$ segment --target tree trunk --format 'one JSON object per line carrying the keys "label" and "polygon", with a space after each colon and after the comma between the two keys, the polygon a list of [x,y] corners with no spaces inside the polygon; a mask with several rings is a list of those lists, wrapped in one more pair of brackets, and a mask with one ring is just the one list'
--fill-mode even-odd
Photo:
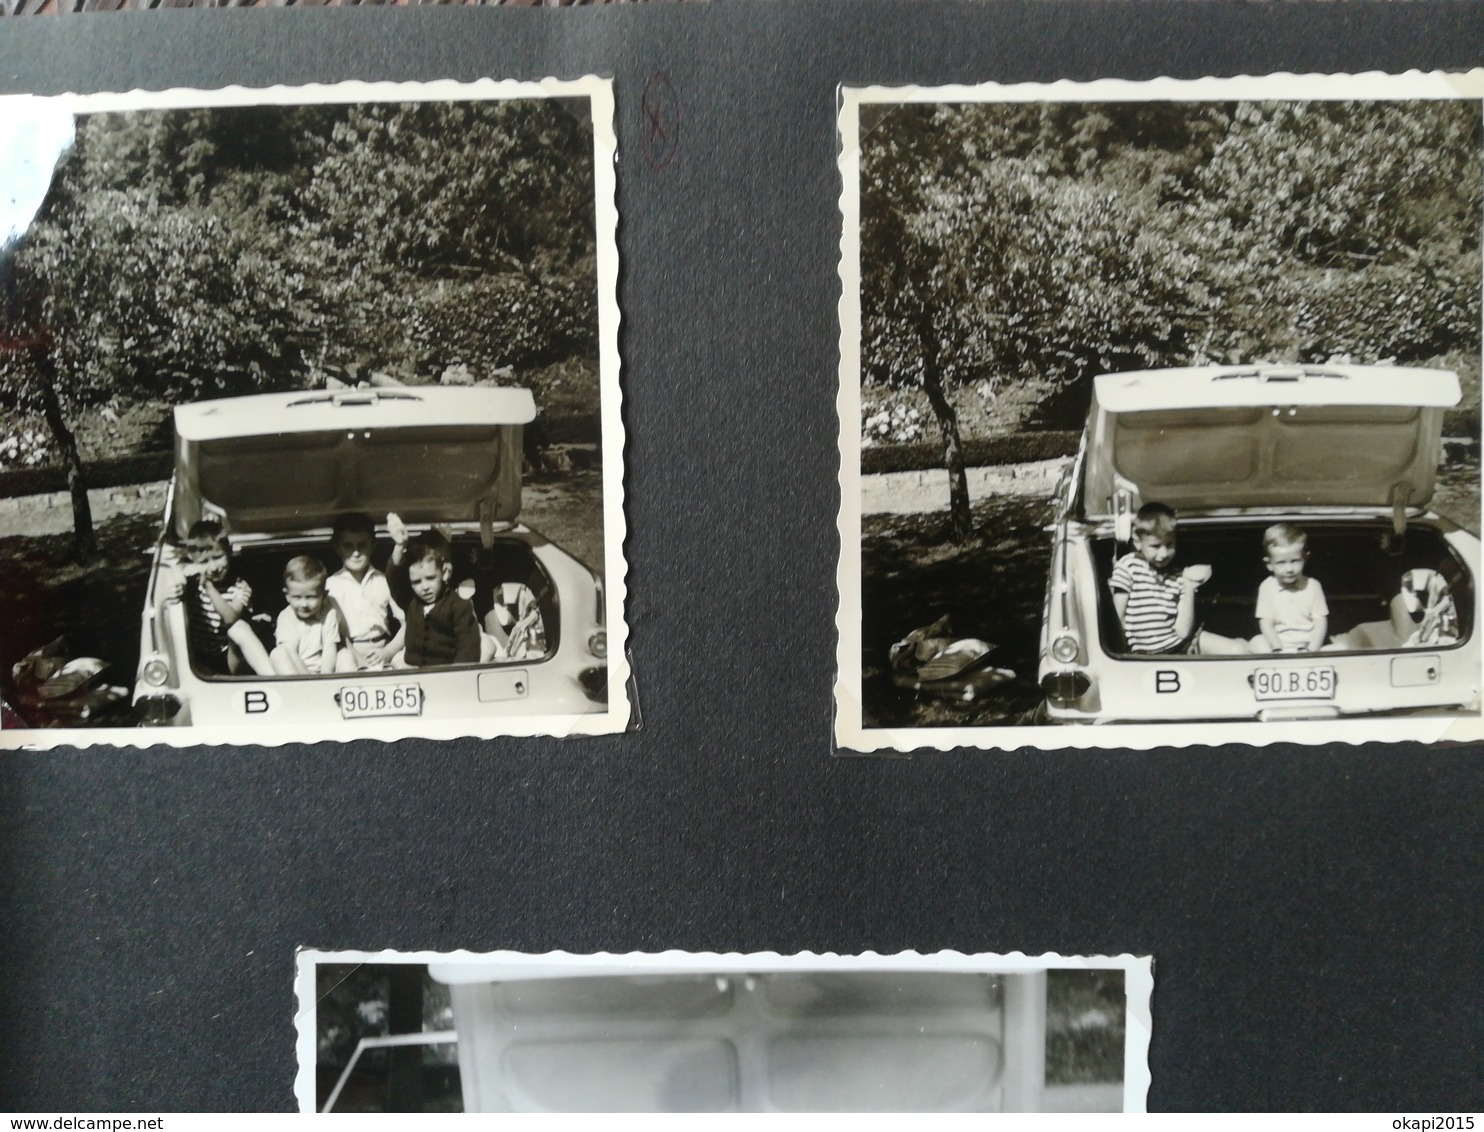
{"label": "tree trunk", "polygon": [[66,469],[73,516],[73,555],[76,560],[83,563],[91,562],[96,556],[97,548],[85,475],[76,439],[65,418],[56,389],[56,373],[55,364],[50,347],[41,347],[32,352],[41,387],[44,416],[50,430],[62,453]]}
{"label": "tree trunk", "polygon": [[973,525],[962,444],[956,412],[943,387],[940,363],[939,344],[930,319],[917,325],[923,363],[923,387],[937,419],[942,439],[944,462],[949,477],[951,527],[955,542],[966,543],[973,538]]}
{"label": "tree trunk", "polygon": [[[423,1028],[425,966],[405,965],[390,968],[388,976],[388,1034],[420,1033]],[[406,1046],[389,1049],[388,1112],[423,1112],[423,1076],[422,1061],[424,1045]]]}

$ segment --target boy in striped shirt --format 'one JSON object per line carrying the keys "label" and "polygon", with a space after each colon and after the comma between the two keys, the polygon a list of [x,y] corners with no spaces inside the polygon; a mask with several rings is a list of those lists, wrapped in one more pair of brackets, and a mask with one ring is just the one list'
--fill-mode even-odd
{"label": "boy in striped shirt", "polygon": [[192,524],[182,548],[188,561],[177,575],[170,597],[184,602],[189,660],[194,670],[209,675],[234,675],[249,672],[270,676],[274,671],[267,652],[246,619],[253,595],[246,581],[235,573],[231,544],[220,523],[206,518]]}
{"label": "boy in striped shirt", "polygon": [[1133,526],[1133,550],[1116,561],[1109,584],[1129,652],[1144,654],[1243,654],[1250,651],[1246,643],[1200,630],[1195,623],[1195,595],[1200,586],[1212,576],[1209,565],[1192,565],[1181,570],[1174,567],[1177,519],[1173,510],[1162,503],[1148,502],[1137,512]]}

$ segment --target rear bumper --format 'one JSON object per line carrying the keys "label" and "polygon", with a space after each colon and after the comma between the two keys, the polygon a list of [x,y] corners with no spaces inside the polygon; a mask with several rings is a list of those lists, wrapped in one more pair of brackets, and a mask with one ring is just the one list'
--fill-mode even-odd
{"label": "rear bumper", "polygon": [[[586,688],[606,687],[606,681],[593,673],[606,671],[599,665],[560,664],[556,659],[539,664],[474,667],[452,670],[403,670],[354,673],[332,676],[270,680],[248,677],[204,681],[187,674],[177,687],[139,695],[135,701],[148,715],[148,726],[299,726],[320,727],[376,725],[377,716],[345,721],[339,696],[346,688],[416,684],[421,691],[420,711],[414,715],[389,715],[381,718],[415,726],[419,720],[449,722],[540,716],[581,715],[606,711],[606,700],[591,696]],[[178,710],[171,711],[170,699],[180,702]]]}
{"label": "rear bumper", "polygon": [[[1254,721],[1278,722],[1372,717],[1479,714],[1482,657],[1476,644],[1469,642],[1456,648],[1362,654],[1310,654],[1303,657],[1169,658],[1110,660],[1086,667],[1042,665],[1042,679],[1060,672],[1081,671],[1087,679],[1088,691],[1072,702],[1047,702],[1047,719],[1057,723],[1122,723]],[[1258,669],[1275,667],[1299,669],[1333,668],[1336,686],[1332,698],[1258,700],[1253,677]]]}

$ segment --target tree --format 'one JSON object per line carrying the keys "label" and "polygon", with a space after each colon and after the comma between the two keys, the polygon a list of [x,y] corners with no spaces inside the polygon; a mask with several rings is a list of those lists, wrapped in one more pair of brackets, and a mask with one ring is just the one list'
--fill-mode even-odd
{"label": "tree", "polygon": [[10,326],[33,346],[10,355],[2,370],[8,402],[16,409],[42,412],[64,461],[73,497],[75,552],[83,560],[92,556],[94,544],[83,466],[72,423],[81,409],[124,395],[182,398],[229,394],[287,384],[315,330],[316,314],[303,272],[258,208],[248,208],[218,187],[232,179],[229,161],[218,159],[209,111],[177,111],[153,115],[97,115],[78,120],[76,143],[61,164],[48,199],[15,256],[16,291],[24,297]]}
{"label": "tree", "polygon": [[435,372],[456,359],[482,370],[565,357],[596,342],[595,253],[591,225],[572,222],[594,212],[590,128],[583,103],[542,100],[514,102],[375,104],[351,107],[332,129],[315,138],[311,153],[314,174],[301,199],[301,234],[324,264],[325,296],[345,334],[327,345],[332,355],[360,349],[390,367]]}
{"label": "tree", "polygon": [[862,298],[864,379],[885,384],[920,383],[937,417],[950,479],[950,510],[954,537],[963,542],[973,534],[960,434],[949,390],[970,380],[1046,376],[1068,383],[1098,369],[1154,363],[1172,349],[1184,349],[1193,325],[1185,309],[1210,300],[1186,282],[1196,266],[1182,248],[1148,223],[1149,203],[1108,187],[1056,176],[1046,155],[1008,156],[1000,135],[1024,131],[1029,124],[1024,107],[898,107],[878,123],[862,161]]}
{"label": "tree", "polygon": [[1355,359],[1421,361],[1455,350],[1478,354],[1481,184],[1478,106],[1462,102],[1021,104],[907,105],[862,110],[861,209],[862,381],[871,384],[921,386],[937,417],[950,479],[950,509],[955,537],[970,538],[972,525],[953,390],[962,384],[1034,378],[1052,390],[1083,388],[1100,371],[1220,361]]}
{"label": "tree", "polygon": [[228,108],[101,114],[78,119],[76,143],[56,174],[51,195],[13,259],[18,314],[6,323],[11,338],[48,346],[14,351],[0,363],[0,400],[13,410],[44,415],[73,483],[78,553],[92,553],[85,478],[74,430],[78,413],[114,399],[189,400],[303,386],[326,364],[371,361],[413,373],[457,359],[491,371],[514,362],[560,360],[597,342],[593,225],[572,222],[593,212],[591,129],[583,102],[511,101]]}

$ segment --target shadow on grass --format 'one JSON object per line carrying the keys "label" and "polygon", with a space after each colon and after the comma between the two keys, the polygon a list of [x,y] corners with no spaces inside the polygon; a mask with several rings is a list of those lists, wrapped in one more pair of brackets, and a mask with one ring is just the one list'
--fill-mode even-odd
{"label": "shadow on grass", "polygon": [[[1011,498],[984,502],[974,507],[975,539],[964,546],[952,542],[947,515],[872,515],[863,518],[862,557],[862,696],[864,724],[869,727],[959,727],[1027,723],[1043,698],[1035,682],[1044,587],[1050,560],[1051,537],[1045,530],[1053,515],[1051,500]],[[997,646],[993,663],[1016,671],[1018,679],[971,705],[925,698],[891,683],[888,656],[891,644],[946,613],[957,636],[981,638]]]}
{"label": "shadow on grass", "polygon": [[94,656],[110,664],[104,682],[132,687],[138,663],[141,616],[152,549],[159,532],[158,515],[120,516],[98,525],[99,559],[86,568],[70,561],[71,534],[0,537],[0,623],[6,627],[0,642],[0,683],[9,691],[12,666],[29,652],[59,636],[66,636],[71,656]]}

